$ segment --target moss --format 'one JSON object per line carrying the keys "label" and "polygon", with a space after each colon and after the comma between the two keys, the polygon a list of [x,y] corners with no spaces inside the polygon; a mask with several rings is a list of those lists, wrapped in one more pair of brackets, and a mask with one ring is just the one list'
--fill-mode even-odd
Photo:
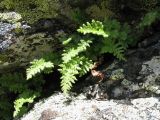
{"label": "moss", "polygon": [[9,61],[9,60],[6,54],[0,54],[0,64],[3,64],[5,62]]}
{"label": "moss", "polygon": [[0,4],[1,4],[0,7],[1,8],[8,10],[13,10],[21,14],[24,19],[25,20],[30,23],[32,24],[33,23],[40,19],[45,18],[53,18],[57,16],[58,12],[58,11],[60,8],[60,4],[59,0],[3,0]]}
{"label": "moss", "polygon": [[112,11],[111,6],[112,8],[111,1],[109,0],[105,0],[101,2],[100,5],[95,4],[91,6],[86,9],[87,14],[89,14],[92,18],[100,20],[104,20],[104,18],[111,18],[115,16],[115,13]]}

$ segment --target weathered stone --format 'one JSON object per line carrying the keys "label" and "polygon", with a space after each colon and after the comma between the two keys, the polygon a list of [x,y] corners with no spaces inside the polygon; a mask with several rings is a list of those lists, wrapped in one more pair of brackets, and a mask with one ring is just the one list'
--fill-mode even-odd
{"label": "weathered stone", "polygon": [[[103,101],[98,101],[94,99],[90,100],[87,100],[82,97],[72,97],[72,102],[71,100],[69,104],[65,104],[67,101],[66,97],[61,93],[57,93],[59,94],[55,94],[48,98],[36,104],[35,105],[33,109],[27,114],[23,116],[20,120],[29,120],[33,119],[36,120],[40,120],[38,119],[43,117],[42,116],[45,112],[46,118],[52,118],[48,120],[55,120],[53,119],[60,120],[110,120],[159,120],[160,116],[160,103],[159,98],[155,98],[151,97],[152,98],[147,98],[131,99],[130,101],[126,100],[113,100],[107,101],[109,100]],[[50,111],[55,111],[59,113],[56,117],[55,112]],[[49,117],[54,115],[54,118]]]}
{"label": "weathered stone", "polygon": [[[127,54],[127,61],[125,62],[115,61],[110,65],[106,68],[104,68],[100,71],[104,74],[105,78],[104,79],[101,83],[99,83],[97,81],[93,76],[89,76],[83,84],[79,85],[78,89],[84,92],[88,98],[105,99],[112,98],[116,98],[120,99],[125,98],[133,98],[138,97],[155,96],[160,95],[160,87],[158,83],[157,85],[157,81],[159,81],[160,75],[160,38],[159,34],[158,34],[145,40],[148,44],[147,45],[134,50],[130,50]],[[96,83],[96,81],[98,84],[94,84]],[[86,85],[90,84],[90,86]],[[84,88],[81,86],[85,86]]]}

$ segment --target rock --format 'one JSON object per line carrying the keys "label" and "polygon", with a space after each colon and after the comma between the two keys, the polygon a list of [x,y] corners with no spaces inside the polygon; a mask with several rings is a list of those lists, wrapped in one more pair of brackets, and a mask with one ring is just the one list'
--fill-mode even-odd
{"label": "rock", "polygon": [[[38,59],[39,58],[44,57],[44,55],[54,52],[61,47],[59,44],[57,39],[60,35],[65,34],[61,28],[60,30],[61,26],[65,27],[57,21],[51,20],[50,19],[46,20],[38,21],[42,24],[36,24],[32,26],[28,26],[26,22],[24,21],[19,22],[20,18],[20,14],[13,12],[4,13],[1,13],[1,18],[0,18],[2,22],[0,22],[0,61],[1,59],[0,68],[0,73],[16,71],[16,69],[22,68],[24,69],[29,63],[31,61],[34,59]],[[4,16],[9,16],[7,17]]]}
{"label": "rock", "polygon": [[[8,71],[13,71],[18,68],[20,67],[24,68],[27,64],[34,59],[36,59],[40,58],[45,55],[50,53],[57,49],[57,44],[55,40],[52,36],[49,36],[45,33],[34,33],[36,34],[21,36],[17,37],[15,42],[8,47],[5,51],[4,50],[2,55],[1,53],[1,57],[7,57],[4,62],[3,61],[0,65],[0,73],[1,73]],[[7,61],[8,62],[8,66],[4,65]],[[5,68],[6,71],[5,71],[4,71]]]}
{"label": "rock", "polygon": [[6,12],[4,13],[0,13],[0,21],[3,21],[1,22],[0,23],[0,52],[1,52],[8,48],[15,40],[15,33],[13,31],[17,29],[23,29],[21,30],[29,28],[29,25],[27,28],[27,25],[25,26],[19,22],[21,19],[22,18],[21,15],[15,12]]}
{"label": "rock", "polygon": [[5,13],[0,13],[0,20],[2,21],[6,21],[11,23],[15,23],[21,20],[22,19],[21,15],[15,12],[7,12]]}
{"label": "rock", "polygon": [[39,120],[48,120],[55,119],[57,115],[57,112],[55,111],[50,110],[52,109],[46,109],[48,110],[44,110],[41,114],[41,116]]}
{"label": "rock", "polygon": [[79,91],[83,92],[89,98],[103,99],[114,98],[118,99],[143,97],[154,96],[159,96],[160,94],[160,88],[159,84],[160,78],[160,38],[159,34],[157,34],[152,37],[145,39],[145,43],[149,43],[144,46],[143,45],[139,48],[138,49],[130,50],[129,51],[126,55],[127,55],[127,61],[118,61],[116,60],[110,65],[106,68],[106,67],[101,66],[102,69],[100,70],[104,75],[105,77],[103,81],[99,83],[97,81],[93,76],[89,76],[84,82],[83,80],[83,84],[77,85],[77,90],[75,87],[75,91]]}
{"label": "rock", "polygon": [[[149,98],[145,98],[131,99],[130,101],[126,100],[114,100],[98,101],[94,99],[90,100],[87,100],[83,98],[81,99],[78,97],[72,97],[72,101],[69,102],[69,104],[66,104],[67,100],[65,96],[61,93],[57,93],[43,101],[36,103],[33,109],[27,114],[23,116],[20,120],[40,120],[44,114],[49,116],[47,117],[54,116],[54,118],[46,119],[45,120],[96,120],[145,120],[159,120],[160,116],[160,103],[159,98],[155,98],[153,97]],[[58,113],[56,117],[55,113],[56,112],[52,112],[55,111]]]}

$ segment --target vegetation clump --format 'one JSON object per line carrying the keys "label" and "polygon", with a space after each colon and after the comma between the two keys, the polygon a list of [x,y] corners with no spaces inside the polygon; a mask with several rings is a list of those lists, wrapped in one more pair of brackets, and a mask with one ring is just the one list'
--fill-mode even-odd
{"label": "vegetation clump", "polygon": [[[73,82],[74,84],[77,79],[76,77],[77,75],[81,76],[85,74],[90,70],[92,69],[94,61],[93,52],[96,52],[95,56],[97,56],[101,55],[105,53],[110,53],[114,55],[116,57],[121,60],[125,60],[124,53],[124,52],[130,43],[131,44],[132,40],[130,37],[130,30],[129,26],[125,24],[121,26],[119,22],[115,20],[114,21],[106,20],[103,22],[92,20],[92,21],[82,25],[79,29],[77,29],[78,32],[83,34],[86,35],[81,38],[79,35],[74,35],[74,36],[68,39],[63,41],[62,43],[64,47],[61,58],[54,58],[57,59],[61,59],[61,63],[58,66],[60,67],[59,70],[62,76],[61,77],[61,86],[62,90],[65,94],[69,92],[71,89]],[[42,66],[41,62],[42,64],[41,59],[37,61],[37,62],[33,61],[31,66],[27,70],[27,78],[31,78],[37,73],[40,71],[44,70],[45,72],[44,61]],[[52,65],[50,62],[50,66],[48,63],[48,68],[52,68],[54,63]],[[96,40],[94,36],[95,35],[97,36]],[[85,34],[89,34],[89,36],[88,36]]]}

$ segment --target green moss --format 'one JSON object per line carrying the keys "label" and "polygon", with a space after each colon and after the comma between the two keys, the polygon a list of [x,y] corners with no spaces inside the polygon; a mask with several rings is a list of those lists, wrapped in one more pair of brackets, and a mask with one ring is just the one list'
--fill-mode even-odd
{"label": "green moss", "polygon": [[4,54],[0,54],[0,64],[4,64],[2,63],[9,61],[8,57],[6,57],[8,56]]}
{"label": "green moss", "polygon": [[110,0],[105,0],[103,1],[99,4],[97,4],[99,5],[95,4],[91,6],[86,9],[86,13],[88,14],[93,18],[99,20],[104,20],[104,18],[111,18],[115,16],[115,14],[112,10],[112,8],[111,10],[112,5]]}
{"label": "green moss", "polygon": [[3,0],[0,4],[1,4],[0,7],[1,8],[8,10],[13,10],[21,14],[24,19],[25,20],[32,24],[33,23],[40,19],[45,18],[53,18],[57,16],[58,11],[60,8],[60,4],[59,0]]}

